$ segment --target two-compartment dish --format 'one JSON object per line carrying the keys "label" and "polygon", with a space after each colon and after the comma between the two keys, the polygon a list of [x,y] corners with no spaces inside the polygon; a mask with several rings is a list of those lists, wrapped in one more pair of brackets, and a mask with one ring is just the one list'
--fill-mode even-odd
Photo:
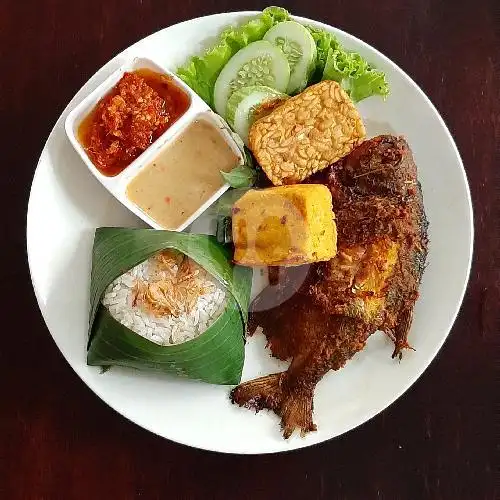
{"label": "two-compartment dish", "polygon": [[210,206],[229,186],[220,175],[220,170],[229,172],[243,161],[241,150],[232,137],[228,127],[199,96],[175,75],[147,58],[133,58],[114,73],[73,109],[66,119],[65,127],[68,138],[94,176],[125,206],[149,225],[157,229],[183,230]]}

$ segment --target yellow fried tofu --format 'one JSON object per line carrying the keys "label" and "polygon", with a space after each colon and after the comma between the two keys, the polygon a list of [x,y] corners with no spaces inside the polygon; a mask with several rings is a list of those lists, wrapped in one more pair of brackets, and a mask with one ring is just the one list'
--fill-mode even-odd
{"label": "yellow fried tofu", "polygon": [[346,93],[338,83],[333,81],[323,81],[308,88],[300,94],[287,100],[266,116],[256,121],[252,126],[249,133],[249,146],[261,166],[274,185],[295,184],[348,154],[363,140],[366,134],[364,125],[356,108]]}
{"label": "yellow fried tofu", "polygon": [[268,265],[273,266],[291,266],[330,260],[336,254],[336,230],[330,190],[325,186],[318,183],[275,187],[259,190],[251,190],[244,194],[233,206],[232,224],[233,240],[235,248],[234,261],[238,264],[248,266]]}

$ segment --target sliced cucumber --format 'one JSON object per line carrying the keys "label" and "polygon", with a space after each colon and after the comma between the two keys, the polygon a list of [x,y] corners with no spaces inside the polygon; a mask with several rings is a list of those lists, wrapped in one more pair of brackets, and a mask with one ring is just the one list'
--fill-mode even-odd
{"label": "sliced cucumber", "polygon": [[214,102],[215,110],[225,118],[227,102],[232,93],[244,86],[257,85],[265,85],[285,93],[290,77],[290,68],[287,60],[282,51],[268,41],[261,40],[251,43],[236,53],[223,68],[216,81],[214,91]]}
{"label": "sliced cucumber", "polygon": [[241,138],[248,147],[248,136],[249,130],[255,119],[254,116],[255,110],[262,104],[268,101],[280,98],[287,98],[286,94],[281,93],[274,89],[264,86],[251,86],[247,87],[243,87],[232,94],[228,101],[226,116],[228,122],[233,129]]}
{"label": "sliced cucumber", "polygon": [[307,86],[308,80],[315,66],[317,54],[317,50],[315,42],[310,32],[302,25],[294,21],[285,21],[277,24],[266,33],[263,39],[272,43],[280,48],[287,58],[290,66],[291,72],[289,83],[287,89],[288,95],[302,91]]}

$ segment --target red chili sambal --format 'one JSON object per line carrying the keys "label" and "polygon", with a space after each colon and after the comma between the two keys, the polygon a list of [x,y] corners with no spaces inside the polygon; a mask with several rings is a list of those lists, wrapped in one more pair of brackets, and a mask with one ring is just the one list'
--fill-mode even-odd
{"label": "red chili sambal", "polygon": [[96,106],[80,125],[78,131],[79,140],[98,170],[106,176],[115,176],[122,171],[146,149],[188,109],[190,100],[188,95],[167,76],[148,69],[140,69],[133,72],[125,73],[118,83]]}

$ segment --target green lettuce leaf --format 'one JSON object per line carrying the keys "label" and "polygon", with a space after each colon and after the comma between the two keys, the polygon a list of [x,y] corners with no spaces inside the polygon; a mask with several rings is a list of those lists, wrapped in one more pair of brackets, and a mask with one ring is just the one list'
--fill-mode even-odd
{"label": "green lettuce leaf", "polygon": [[213,107],[213,91],[216,80],[220,72],[234,54],[250,43],[262,39],[267,31],[277,23],[289,19],[289,14],[285,9],[278,7],[267,7],[260,16],[251,20],[239,27],[229,27],[221,33],[219,42],[213,47],[209,49],[201,56],[194,56],[183,66],[177,69],[177,75],[189,86],[209,105]]}
{"label": "green lettuce leaf", "polygon": [[306,26],[312,35],[317,47],[317,58],[316,67],[308,84],[316,83],[322,80],[334,80],[341,84],[353,100],[356,102],[373,95],[387,96],[389,92],[389,87],[384,73],[374,68],[358,53],[345,50],[334,35],[322,29]]}
{"label": "green lettuce leaf", "polygon": [[365,74],[370,68],[369,64],[357,53],[351,52],[349,54],[351,62],[351,69],[350,78],[356,78],[360,76]]}
{"label": "green lettuce leaf", "polygon": [[309,26],[305,26],[310,32],[317,46],[317,55],[316,66],[310,78],[309,84],[317,83],[322,80],[325,67],[327,63],[328,56],[330,52],[340,47],[339,43],[335,36],[327,31]]}
{"label": "green lettuce leaf", "polygon": [[357,102],[373,95],[387,96],[389,92],[389,87],[384,73],[372,67],[358,53],[352,52],[347,52],[340,47],[336,49],[330,49],[323,73],[322,80],[334,80],[341,84],[350,96],[353,101]]}
{"label": "green lettuce leaf", "polygon": [[347,79],[351,77],[351,75],[354,71],[353,65],[353,61],[349,53],[338,49],[330,49],[322,77],[322,80],[333,80],[341,84]]}
{"label": "green lettuce leaf", "polygon": [[382,71],[372,68],[368,68],[365,72],[357,77],[350,78],[348,82],[349,86],[348,91],[351,98],[355,103],[373,95],[379,95],[384,97],[389,94],[389,86],[384,73]]}

